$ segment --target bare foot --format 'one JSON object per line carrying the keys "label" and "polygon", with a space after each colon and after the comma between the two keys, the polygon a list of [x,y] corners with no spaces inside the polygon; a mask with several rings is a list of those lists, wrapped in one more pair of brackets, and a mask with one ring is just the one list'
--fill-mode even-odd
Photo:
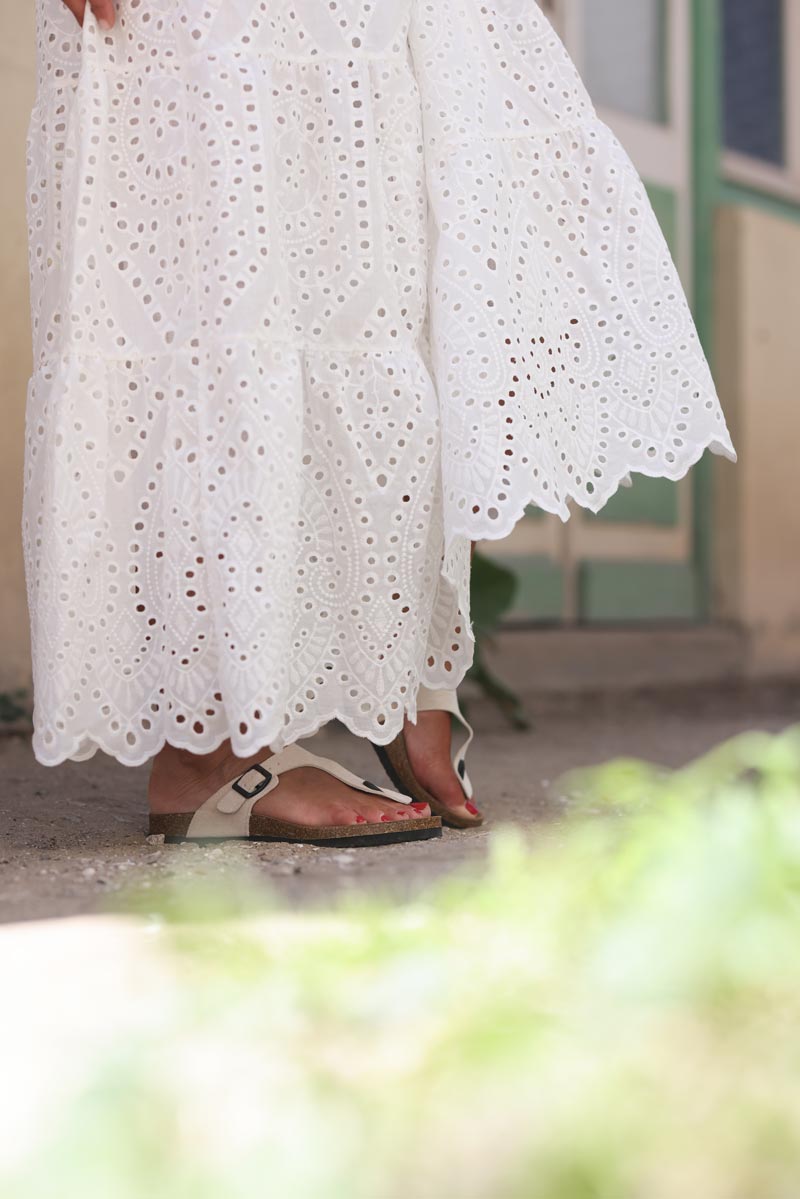
{"label": "bare foot", "polygon": [[404,733],[409,760],[415,775],[427,792],[455,813],[474,821],[482,815],[473,801],[466,799],[461,782],[454,768],[451,757],[452,718],[449,713],[440,711],[418,712],[418,724],[406,720]]}
{"label": "bare foot", "polygon": [[[253,813],[312,828],[329,825],[344,826],[430,817],[430,808],[424,804],[402,805],[354,791],[325,773],[311,768],[300,768],[284,775],[278,788],[256,803]],[[249,759],[238,759],[233,752],[229,741],[210,755],[195,755],[168,745],[155,757],[150,778],[148,795],[151,812],[155,814],[178,813],[194,813],[215,792],[241,775],[254,764],[266,762],[271,754],[263,750]]]}

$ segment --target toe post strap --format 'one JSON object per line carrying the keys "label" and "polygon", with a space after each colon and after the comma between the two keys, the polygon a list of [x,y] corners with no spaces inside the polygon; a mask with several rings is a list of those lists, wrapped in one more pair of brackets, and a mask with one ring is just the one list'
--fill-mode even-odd
{"label": "toe post strap", "polygon": [[474,730],[463,714],[459,702],[457,692],[453,690],[432,690],[424,686],[420,686],[418,696],[418,711],[443,711],[449,713],[461,726],[466,735],[456,747],[453,757],[453,765],[461,781],[466,798],[472,799],[474,795],[474,788],[467,772],[467,756],[475,735]]}

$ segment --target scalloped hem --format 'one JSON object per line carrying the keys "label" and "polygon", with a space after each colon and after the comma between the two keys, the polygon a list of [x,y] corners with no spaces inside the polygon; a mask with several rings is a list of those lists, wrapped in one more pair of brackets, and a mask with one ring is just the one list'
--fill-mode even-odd
{"label": "scalloped hem", "polygon": [[[700,446],[675,472],[623,469],[591,506],[582,496],[571,495],[560,505],[551,503],[549,495],[533,487],[514,513],[502,522],[455,530],[449,535],[441,573],[449,585],[456,589],[463,611],[467,598],[460,590],[457,558],[466,543],[484,540],[501,540],[510,534],[532,504],[567,522],[572,514],[570,502],[596,513],[623,487],[632,483],[632,475],[667,478],[673,482],[682,481],[708,450],[735,463],[737,454],[730,440],[711,439]],[[268,738],[251,739],[235,745],[237,756],[244,758],[269,749],[278,750],[292,743],[310,738],[335,719],[353,735],[381,746],[390,744],[401,731],[406,717],[416,723],[417,707],[415,698],[400,707],[394,718],[383,723],[362,723],[340,707],[331,708],[305,721],[294,720],[287,728],[282,721]],[[179,737],[162,736],[140,754],[126,756],[97,734],[76,736],[54,753],[47,752],[35,732],[33,739],[34,756],[41,765],[55,767],[67,761],[86,762],[102,751],[126,767],[140,767],[150,761],[168,744],[175,748],[201,754],[212,753],[232,736],[228,727],[201,745]],[[460,687],[472,663],[465,660],[450,672],[420,671],[419,684],[435,689]],[[465,619],[465,635],[474,649],[475,639],[470,622]]]}
{"label": "scalloped hem", "polygon": [[[534,486],[514,508],[505,508],[502,519],[489,521],[482,514],[479,520],[455,521],[447,539],[448,549],[459,537],[474,541],[491,541],[502,540],[509,536],[531,505],[568,523],[573,514],[572,504],[595,514],[599,513],[622,488],[633,486],[633,476],[663,478],[676,483],[683,480],[708,451],[735,464],[739,458],[730,438],[721,439],[714,437],[696,446],[691,454],[675,470],[655,469],[651,471],[644,467],[623,467],[608,481],[608,485],[589,502],[584,495],[567,491],[562,502],[554,502],[548,493]],[[446,570],[445,574],[449,581],[453,581]]]}
{"label": "scalloped hem", "polygon": [[[298,741],[309,739],[332,721],[338,721],[354,736],[380,746],[389,745],[401,733],[406,717],[416,724],[417,716],[416,691],[413,699],[401,708],[394,720],[368,727],[361,725],[349,714],[338,707],[325,712],[304,723],[293,722],[289,729],[283,728],[268,740],[256,739],[235,746],[237,757],[248,758],[262,751],[278,751]],[[89,761],[101,751],[125,767],[136,768],[146,765],[167,745],[195,754],[212,754],[231,738],[231,729],[222,731],[202,746],[184,739],[162,736],[141,754],[128,756],[122,754],[97,734],[73,737],[67,746],[50,755],[42,749],[41,738],[34,732],[32,746],[37,763],[47,767],[55,767],[70,761],[79,763]],[[452,673],[435,674],[425,671],[420,674],[419,685],[435,689],[459,688],[472,664],[468,661],[456,667]],[[473,648],[475,643],[471,626],[467,623],[466,633]]]}
{"label": "scalloped hem", "polygon": [[[323,724],[338,718],[356,735],[387,744],[401,731],[407,697],[421,683],[440,687],[462,679],[474,656],[469,627],[469,557],[463,555],[455,586],[443,589],[441,570],[445,541],[437,463],[429,448],[437,443],[438,413],[432,381],[423,354],[398,346],[391,355],[356,353],[351,372],[359,387],[345,390],[340,424],[346,427],[350,414],[345,401],[359,390],[404,406],[406,450],[424,461],[414,502],[424,537],[412,531],[409,515],[395,525],[414,568],[405,619],[398,603],[386,636],[398,632],[379,659],[385,623],[379,613],[375,645],[364,647],[350,603],[340,600],[345,640],[331,655],[327,639],[295,664],[292,650],[319,618],[319,609],[302,607],[296,586],[278,580],[256,628],[270,629],[278,601],[285,601],[288,613],[265,652],[256,643],[246,687],[240,690],[220,651],[221,634],[212,617],[216,577],[209,567],[198,585],[190,574],[190,615],[198,622],[185,644],[210,646],[208,663],[196,684],[174,673],[170,659],[156,660],[129,684],[95,675],[90,685],[83,662],[103,634],[92,626],[79,653],[52,665],[43,649],[52,628],[63,645],[85,616],[77,583],[66,606],[49,581],[55,568],[45,551],[51,543],[57,565],[63,560],[65,542],[45,511],[45,549],[36,541],[45,498],[60,485],[70,498],[79,486],[55,442],[60,429],[78,410],[90,450],[110,445],[120,462],[128,462],[108,431],[111,397],[118,398],[121,382],[108,379],[106,364],[69,361],[36,391],[39,374],[31,376],[28,407],[29,467],[25,520],[28,579],[32,583],[35,656],[34,754],[44,766],[89,759],[100,750],[126,766],[141,766],[167,744],[199,754],[212,752],[229,739],[237,756],[250,756],[267,747],[277,749],[314,734]],[[216,562],[217,549],[242,526],[242,545],[231,540],[230,561],[247,573],[270,551],[271,519],[284,520],[284,470],[262,471],[258,457],[243,458],[234,417],[219,432],[216,453],[233,446],[244,465],[225,501],[209,500],[200,469],[183,461],[203,435],[176,405],[165,404],[160,443],[170,448],[163,473],[172,481],[154,506],[150,527],[137,535],[136,545],[177,520],[184,539],[172,552],[172,570],[194,569],[195,560]],[[354,526],[361,509],[351,492],[380,495],[389,514],[393,486],[397,509],[404,505],[412,466],[401,465],[379,494],[371,474],[360,488],[346,490],[347,469],[334,473],[326,442],[303,425],[303,448],[310,461],[294,471],[303,519],[338,546],[332,515],[322,502],[323,485],[309,478],[312,468],[321,474],[336,504]],[[251,379],[253,396],[262,393],[260,370],[269,371],[268,353],[275,353],[274,376],[288,401],[275,410],[328,410],[320,396],[335,371],[337,385],[345,373],[339,357],[324,347],[312,370],[301,355],[237,339],[235,355],[224,356],[228,378]],[[396,589],[396,566],[388,566],[370,583],[372,550],[353,536],[348,569],[380,597]],[[128,504],[103,511],[114,563],[121,574],[129,559]],[[167,394],[203,384],[205,368],[179,358],[159,377]],[[290,510],[288,527],[272,556],[311,554],[300,542],[306,534]],[[120,658],[137,650],[136,627],[124,626],[115,644]],[[153,585],[148,593],[152,619],[161,622],[166,587]],[[88,526],[87,502],[81,492],[68,509],[79,530]],[[334,578],[335,558],[320,553],[316,588]],[[292,425],[283,440],[277,415],[270,428],[273,442],[292,447],[298,434]],[[343,462],[364,452],[346,439],[338,454]],[[110,573],[89,568],[95,583],[104,588]],[[256,513],[257,519],[237,524],[240,511]],[[138,482],[128,497],[150,496]],[[170,624],[167,650],[179,640]]]}

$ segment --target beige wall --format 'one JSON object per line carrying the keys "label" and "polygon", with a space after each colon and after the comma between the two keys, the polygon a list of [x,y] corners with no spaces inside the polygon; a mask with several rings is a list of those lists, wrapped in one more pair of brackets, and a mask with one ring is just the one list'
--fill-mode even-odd
{"label": "beige wall", "polygon": [[739,466],[717,470],[716,526],[718,614],[742,624],[749,636],[749,671],[756,673],[796,673],[800,668],[800,329],[800,225],[753,209],[729,207],[719,210],[717,233],[717,293],[719,300],[715,357],[723,401],[740,454]]}
{"label": "beige wall", "polygon": [[25,136],[33,95],[33,3],[29,0],[19,3],[3,0],[0,9],[0,232],[0,381],[3,422],[0,440],[0,659],[0,691],[26,684],[29,677],[27,630],[19,531],[25,389],[30,370],[29,302],[24,200],[25,188]]}

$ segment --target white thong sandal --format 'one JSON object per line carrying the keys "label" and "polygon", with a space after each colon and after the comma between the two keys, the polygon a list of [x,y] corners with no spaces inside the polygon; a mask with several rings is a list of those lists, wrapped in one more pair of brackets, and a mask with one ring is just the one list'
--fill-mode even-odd
{"label": "white thong sandal", "polygon": [[[410,761],[404,733],[399,735],[389,746],[373,746],[388,776],[395,787],[416,801],[427,803],[434,814],[440,816],[444,824],[459,829],[479,827],[483,822],[483,815],[469,816],[453,810],[431,795],[417,779]],[[445,711],[460,724],[466,736],[456,748],[453,758],[453,766],[459,778],[467,801],[473,800],[474,790],[466,768],[467,754],[474,738],[474,731],[461,710],[456,692],[451,690],[433,691],[421,685],[418,695],[417,713],[432,711]]]}
{"label": "white thong sandal", "polygon": [[392,792],[351,773],[334,761],[320,758],[295,745],[252,767],[214,794],[195,813],[151,814],[149,829],[151,835],[163,835],[168,842],[192,840],[204,841],[233,839],[290,842],[337,847],[354,847],[426,839],[441,836],[441,821],[437,816],[371,824],[314,827],[296,824],[252,813],[256,803],[277,789],[284,774],[299,768],[311,768],[331,776],[357,792],[371,794],[398,804],[407,805],[412,801],[409,796]]}

